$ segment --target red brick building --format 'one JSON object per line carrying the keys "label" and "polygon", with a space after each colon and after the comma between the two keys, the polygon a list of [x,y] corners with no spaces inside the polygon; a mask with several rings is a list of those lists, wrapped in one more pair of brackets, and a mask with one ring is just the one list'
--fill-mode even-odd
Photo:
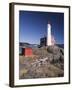
{"label": "red brick building", "polygon": [[23,55],[29,57],[27,56],[32,56],[33,55],[32,50],[32,48],[24,48],[23,47],[22,52]]}

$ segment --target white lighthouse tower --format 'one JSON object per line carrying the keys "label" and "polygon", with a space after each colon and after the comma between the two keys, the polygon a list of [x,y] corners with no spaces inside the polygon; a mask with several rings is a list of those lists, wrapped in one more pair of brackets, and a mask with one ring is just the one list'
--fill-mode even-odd
{"label": "white lighthouse tower", "polygon": [[51,38],[51,25],[48,21],[47,28],[47,45],[50,46],[52,45]]}

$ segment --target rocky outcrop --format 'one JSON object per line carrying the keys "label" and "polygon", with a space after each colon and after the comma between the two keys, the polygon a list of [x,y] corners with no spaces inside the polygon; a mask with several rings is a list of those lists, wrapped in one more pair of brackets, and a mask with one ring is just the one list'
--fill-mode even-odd
{"label": "rocky outcrop", "polygon": [[[57,46],[50,46],[47,48],[48,53],[50,53],[51,55],[48,55],[48,57],[50,57],[51,60],[50,61],[52,61],[52,62],[59,62],[59,61],[64,61],[64,49]],[[51,57],[50,56],[51,56]]]}
{"label": "rocky outcrop", "polygon": [[[64,49],[60,47],[59,47],[56,45],[52,46],[50,46],[38,48],[34,48],[33,50],[33,54],[36,55],[32,58],[27,58],[23,56],[19,57],[21,58],[20,61],[20,79],[27,78],[39,78],[54,77],[63,77],[64,75]],[[22,58],[22,62],[21,60]]]}
{"label": "rocky outcrop", "polygon": [[54,45],[55,46],[48,46],[47,51],[54,54],[60,53],[60,48],[59,47]]}

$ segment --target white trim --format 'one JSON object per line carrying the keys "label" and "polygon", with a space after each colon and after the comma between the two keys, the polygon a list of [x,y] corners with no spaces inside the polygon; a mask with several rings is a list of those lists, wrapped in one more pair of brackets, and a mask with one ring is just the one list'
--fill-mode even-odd
{"label": "white trim", "polygon": [[[68,28],[69,30],[69,26],[68,22],[69,24],[68,20],[69,22],[68,17],[69,17],[68,13],[68,11],[69,13],[68,8],[60,8],[56,7],[58,8],[53,7],[49,7],[35,6],[25,6],[15,5],[14,10],[14,18],[15,16],[14,20],[15,18],[14,23],[15,23],[14,32],[14,38],[15,36],[14,47],[15,47],[14,50],[15,54],[14,57],[15,55],[14,60],[14,68],[15,66],[14,71],[15,69],[14,74],[14,78],[15,76],[14,81],[14,85],[21,85],[36,84],[41,84],[46,83],[44,84],[49,83],[57,83],[68,82],[68,76],[69,78],[68,73],[69,67],[68,69],[69,66],[68,57],[69,59],[68,54],[68,42],[69,38],[68,37],[69,33]],[[35,11],[50,12],[59,12],[60,14],[60,12],[64,13],[64,48],[65,46],[64,53],[64,77],[52,78],[47,78],[43,79],[45,78],[37,79],[25,79],[19,80],[19,48],[18,50],[19,44],[19,10],[30,11]]]}

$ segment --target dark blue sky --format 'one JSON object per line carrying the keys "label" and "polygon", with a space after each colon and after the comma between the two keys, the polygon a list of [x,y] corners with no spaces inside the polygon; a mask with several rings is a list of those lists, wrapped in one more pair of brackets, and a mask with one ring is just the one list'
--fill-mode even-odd
{"label": "dark blue sky", "polygon": [[51,24],[52,28],[52,35],[53,35],[55,39],[57,44],[63,44],[64,42],[64,14],[62,13],[57,13],[45,12],[41,12],[27,11],[20,11],[19,14],[19,41],[21,42],[25,42],[33,44],[39,44],[40,42],[40,38],[41,38],[47,35],[47,26],[48,20]]}

